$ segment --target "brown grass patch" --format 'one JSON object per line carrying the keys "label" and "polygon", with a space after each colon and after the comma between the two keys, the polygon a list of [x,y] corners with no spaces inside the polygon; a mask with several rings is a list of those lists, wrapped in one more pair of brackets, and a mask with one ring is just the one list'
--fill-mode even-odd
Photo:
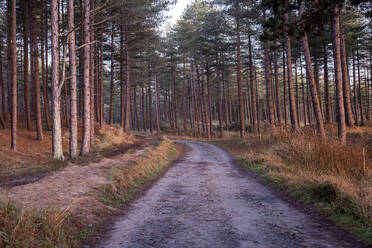
{"label": "brown grass patch", "polygon": [[104,159],[98,163],[82,166],[75,165],[49,175],[36,182],[0,190],[2,202],[0,206],[0,246],[15,247],[80,247],[82,242],[102,223],[111,215],[119,213],[119,207],[123,206],[139,192],[143,189],[167,167],[177,154],[175,145],[166,139],[145,148],[110,159]]}
{"label": "brown grass patch", "polygon": [[251,136],[244,139],[234,139],[211,142],[223,147],[227,150],[244,165],[257,172],[265,178],[269,178],[275,184],[282,186],[306,202],[320,202],[321,209],[326,209],[327,214],[338,223],[352,229],[363,238],[372,242],[372,134],[369,127],[365,128],[359,127],[349,131],[347,138],[347,145],[343,145],[333,138],[332,127],[327,127],[330,139],[326,142],[322,141],[315,135],[315,130],[308,128],[297,134],[279,134],[274,136],[264,135],[255,137]]}

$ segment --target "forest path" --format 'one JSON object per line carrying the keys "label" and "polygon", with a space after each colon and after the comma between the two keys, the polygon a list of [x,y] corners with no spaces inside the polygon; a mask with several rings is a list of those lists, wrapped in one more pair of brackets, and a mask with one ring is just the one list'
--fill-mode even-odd
{"label": "forest path", "polygon": [[131,204],[127,213],[116,222],[111,230],[97,247],[126,247],[170,247],[174,248],[185,247],[214,247],[250,247],[259,248],[282,247],[324,247],[328,248],[365,247],[352,239],[347,234],[317,215],[283,199],[248,173],[243,171],[234,165],[229,154],[216,146],[199,142],[177,141],[191,148],[189,152],[183,157],[142,197]]}

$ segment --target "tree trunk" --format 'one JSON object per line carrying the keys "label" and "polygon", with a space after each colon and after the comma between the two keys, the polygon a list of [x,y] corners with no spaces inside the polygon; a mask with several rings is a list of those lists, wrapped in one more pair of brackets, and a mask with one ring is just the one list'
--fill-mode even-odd
{"label": "tree trunk", "polygon": [[334,57],[335,71],[336,95],[338,115],[338,137],[342,143],[346,143],[346,132],[345,113],[343,93],[342,73],[341,48],[341,42],[340,25],[339,20],[340,22],[340,9],[338,5],[334,6],[333,28],[333,35]]}
{"label": "tree trunk", "polygon": [[126,115],[124,129],[129,136],[130,132],[130,98],[131,78],[131,68],[130,59],[129,44],[129,40],[128,33],[125,38],[126,61],[126,104],[125,117]]}
{"label": "tree trunk", "polygon": [[[95,60],[96,56],[95,51],[96,44],[89,45],[90,47],[89,51],[90,55],[89,59],[90,65],[89,69],[90,87],[90,144],[94,144],[95,140],[95,121],[98,116],[96,114],[96,109],[97,105],[95,103],[96,75],[96,65]],[[89,33],[90,31],[89,39],[90,37],[89,42],[93,43],[96,37],[95,35],[94,16],[94,15],[91,16],[89,16]],[[95,6],[95,4],[94,6],[95,0],[90,0],[90,10],[94,10]],[[90,11],[88,14],[90,15]]]}
{"label": "tree trunk", "polygon": [[256,93],[254,81],[253,76],[253,64],[252,47],[251,36],[250,34],[248,38],[249,40],[249,71],[250,87],[251,101],[251,105],[252,111],[251,109],[252,115],[251,121],[252,125],[252,131],[254,135],[256,135],[258,130],[257,127],[257,122],[256,118],[257,114],[256,97]]}
{"label": "tree trunk", "polygon": [[[41,28],[40,38],[41,46],[41,73],[43,93],[45,122],[46,122],[47,130],[51,130],[50,116],[49,111],[49,104],[48,89],[47,76],[47,72],[48,62],[44,60],[44,51],[49,49],[48,48],[47,46],[48,42],[46,38],[44,41],[45,34],[43,33],[47,33],[47,29]],[[45,27],[46,18],[45,14],[46,12],[45,7],[44,0],[41,0],[41,6],[42,10],[41,17],[41,27]]]}
{"label": "tree trunk", "polygon": [[241,57],[240,52],[241,54],[240,48],[241,44],[240,43],[240,13],[239,0],[235,0],[236,14],[236,29],[237,41],[236,45],[237,53],[237,79],[238,91],[239,109],[240,129],[240,136],[242,139],[245,135],[245,124],[244,116],[243,101],[242,96],[241,75]]}
{"label": "tree trunk", "polygon": [[177,100],[176,83],[176,79],[174,66],[172,66],[173,70],[173,107],[174,117],[174,121],[175,129],[178,130],[178,126],[177,111]]}
{"label": "tree trunk", "polygon": [[361,87],[361,82],[360,67],[360,63],[359,48],[359,44],[357,40],[357,61],[358,79],[358,93],[359,107],[360,121],[360,125],[363,126],[364,126],[364,118],[363,101],[363,97]]}
{"label": "tree trunk", "polygon": [[348,68],[347,62],[346,47],[345,37],[344,32],[343,17],[342,8],[340,8],[339,13],[339,18],[340,44],[341,66],[342,70],[343,94],[345,111],[345,115],[346,123],[349,127],[353,127],[354,125],[354,120],[352,110],[350,92],[350,86]]}
{"label": "tree trunk", "polygon": [[353,63],[353,84],[354,102],[354,107],[355,117],[356,125],[360,126],[359,125],[359,118],[358,95],[357,85],[356,74],[356,67],[355,56],[355,52],[353,49],[353,55],[352,53],[353,59],[352,57]]}
{"label": "tree trunk", "polygon": [[332,121],[332,112],[330,99],[329,92],[329,88],[328,69],[328,62],[327,53],[326,44],[323,44],[324,48],[324,96],[326,115],[326,121],[327,123],[331,123]]}
{"label": "tree trunk", "polygon": [[[318,131],[321,138],[325,139],[326,134],[325,133],[324,127],[323,118],[321,111],[320,102],[318,92],[318,87],[317,87],[312,66],[310,51],[308,43],[307,33],[306,32],[303,34],[302,41],[302,45],[304,53],[305,59],[306,69],[309,81],[310,88],[312,99],[314,112],[317,124]],[[300,7],[300,14],[301,16],[303,12],[302,8],[302,4]]]}
{"label": "tree trunk", "polygon": [[112,125],[114,121],[114,26],[112,23],[111,34],[111,55],[110,60],[111,60],[110,79],[110,103],[109,124]]}
{"label": "tree trunk", "polygon": [[51,7],[51,17],[52,39],[52,45],[51,49],[52,55],[52,99],[53,102],[52,107],[52,148],[53,158],[59,160],[63,160],[64,158],[63,154],[62,141],[61,118],[61,113],[60,98],[60,94],[59,69],[59,38],[58,15],[58,0],[52,0]]}
{"label": "tree trunk", "polygon": [[9,3],[10,25],[10,53],[11,61],[10,59],[11,65],[9,68],[10,72],[9,73],[11,76],[10,80],[11,84],[11,151],[17,151],[17,78],[16,55],[16,1],[14,0]]}
{"label": "tree trunk", "polygon": [[105,125],[105,120],[104,101],[104,61],[103,42],[103,37],[101,33],[100,37],[101,39],[100,48],[100,70],[99,69],[100,77],[99,85],[100,87],[99,92],[100,102],[99,100],[100,106],[100,119],[99,117],[100,123],[100,127],[102,130],[104,123]]}
{"label": "tree trunk", "polygon": [[31,111],[30,107],[29,86],[29,41],[28,43],[29,35],[29,5],[28,1],[26,1],[22,4],[24,4],[24,23],[23,38],[24,44],[23,42],[24,52],[24,64],[23,62],[24,68],[24,98],[25,106],[26,120],[26,124],[27,130],[31,130]]}
{"label": "tree trunk", "polygon": [[[213,136],[213,125],[212,108],[211,92],[210,87],[210,79],[209,66],[207,66],[206,72],[207,84],[208,102],[208,110],[209,126],[209,130],[210,136]],[[244,115],[243,116],[244,118]]]}
{"label": "tree trunk", "polygon": [[[290,116],[292,128],[295,132],[299,129],[297,121],[297,111],[295,101],[294,89],[293,80],[292,64],[291,45],[291,37],[287,34],[286,38],[287,62],[287,68],[288,88],[289,98],[290,112]],[[286,23],[288,23],[288,13],[285,14]]]}
{"label": "tree trunk", "polygon": [[149,77],[148,94],[148,106],[149,122],[149,127],[151,134],[153,131],[153,122],[152,105],[152,98],[151,81],[152,81],[151,76],[151,72],[149,72]]}
{"label": "tree trunk", "polygon": [[220,66],[218,56],[217,54],[216,59],[216,76],[218,87],[218,110],[219,128],[219,137],[222,138],[223,138],[223,112],[222,103],[223,99],[222,88],[222,82],[220,76]]}
{"label": "tree trunk", "polygon": [[273,132],[275,127],[275,120],[274,111],[272,91],[272,73],[271,75],[272,70],[271,65],[269,51],[269,46],[268,41],[264,41],[264,47],[265,67],[265,75],[266,87],[266,91],[268,118],[270,126],[270,132]]}
{"label": "tree trunk", "polygon": [[90,0],[84,0],[84,16],[83,20],[84,38],[84,55],[83,64],[84,68],[83,73],[83,86],[84,84],[83,93],[83,134],[81,146],[81,155],[85,155],[89,153],[90,149],[90,143],[91,131],[90,129],[95,127],[91,127],[91,106],[90,74],[90,45],[87,44],[90,42],[90,26],[89,28],[90,18],[89,14],[90,10]]}
{"label": "tree trunk", "polygon": [[286,60],[285,53],[285,49],[283,46],[283,53],[282,57],[283,61],[282,60],[283,72],[283,89],[284,107],[284,120],[285,126],[286,128],[288,123],[287,116],[288,116],[287,111],[287,99],[286,84],[287,86],[286,77]]}
{"label": "tree trunk", "polygon": [[155,83],[156,99],[156,121],[157,135],[160,135],[160,106],[159,91],[159,87],[158,82],[157,73],[155,73]]}
{"label": "tree trunk", "polygon": [[186,135],[187,129],[187,117],[186,100],[186,62],[184,57],[183,62],[183,76],[182,81],[183,87],[182,98],[182,102],[183,120],[183,124],[184,132]]}
{"label": "tree trunk", "polygon": [[142,114],[142,121],[143,131],[147,132],[146,131],[146,116],[145,99],[145,90],[143,84],[141,87],[141,98]]}
{"label": "tree trunk", "polygon": [[277,115],[278,125],[281,131],[282,129],[282,119],[281,102],[280,85],[278,71],[278,55],[276,51],[274,53],[274,62],[273,60],[274,66],[275,83],[276,89],[276,103]]}
{"label": "tree trunk", "polygon": [[43,139],[42,119],[41,104],[40,90],[39,71],[39,57],[37,35],[37,28],[38,24],[36,20],[36,0],[32,0],[31,3],[31,31],[30,29],[31,35],[31,49],[33,68],[33,78],[32,76],[33,81],[33,85],[35,101],[36,119],[37,140],[42,141]]}
{"label": "tree trunk", "polygon": [[1,107],[2,112],[0,115],[0,121],[3,128],[6,128],[5,121],[6,104],[5,97],[5,90],[3,76],[3,68],[2,55],[1,57],[2,51],[2,42],[0,39],[0,85],[2,101],[2,109]]}
{"label": "tree trunk", "polygon": [[304,124],[306,127],[307,123],[306,106],[305,99],[305,86],[303,72],[302,55],[301,53],[300,58],[300,68],[301,80],[302,94],[302,98],[303,118]]}
{"label": "tree trunk", "polygon": [[75,158],[78,154],[77,149],[78,141],[77,143],[78,127],[77,104],[77,94],[76,61],[76,46],[75,42],[74,7],[74,0],[68,0],[68,29],[70,33],[69,46],[69,51],[70,55],[69,59],[70,73],[70,105],[71,109],[70,114],[71,114],[70,123],[70,158]]}
{"label": "tree trunk", "polygon": [[122,128],[124,129],[125,121],[125,91],[124,72],[124,38],[123,29],[121,25],[120,32],[120,83],[121,91],[120,110],[121,108],[120,115],[120,123]]}

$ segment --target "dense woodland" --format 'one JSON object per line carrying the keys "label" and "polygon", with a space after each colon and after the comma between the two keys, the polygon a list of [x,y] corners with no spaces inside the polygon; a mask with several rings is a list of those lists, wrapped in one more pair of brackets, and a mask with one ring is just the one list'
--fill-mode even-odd
{"label": "dense woodland", "polygon": [[[255,134],[265,132],[296,131],[305,126],[315,126],[321,139],[328,139],[324,127],[327,123],[337,123],[340,142],[346,142],[346,126],[365,125],[371,120],[372,66],[371,3],[367,1],[289,1],[197,0],[189,6],[175,26],[159,29],[165,19],[164,12],[173,1],[163,0],[77,0],[38,0],[22,1],[1,1],[0,68],[1,112],[0,120],[2,128],[11,128],[11,150],[17,150],[17,120],[24,115],[27,129],[35,131],[35,137],[42,142],[44,131],[52,131],[53,141],[52,153],[55,159],[64,159],[62,148],[62,127],[70,130],[70,157],[87,154],[94,143],[96,129],[108,124],[119,123],[128,135],[131,131],[172,132],[200,137],[223,137],[226,132],[239,132],[242,138],[248,133]],[[79,150],[78,136],[82,141]]]}

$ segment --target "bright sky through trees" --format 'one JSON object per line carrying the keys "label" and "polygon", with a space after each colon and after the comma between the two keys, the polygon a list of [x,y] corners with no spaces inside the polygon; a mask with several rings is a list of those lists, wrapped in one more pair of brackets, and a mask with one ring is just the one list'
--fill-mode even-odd
{"label": "bright sky through trees", "polygon": [[192,3],[194,1],[192,0],[177,0],[177,2],[175,5],[171,5],[168,11],[164,14],[170,18],[164,23],[164,24],[162,28],[164,30],[168,28],[170,26],[174,25],[180,17],[187,6],[187,5]]}

